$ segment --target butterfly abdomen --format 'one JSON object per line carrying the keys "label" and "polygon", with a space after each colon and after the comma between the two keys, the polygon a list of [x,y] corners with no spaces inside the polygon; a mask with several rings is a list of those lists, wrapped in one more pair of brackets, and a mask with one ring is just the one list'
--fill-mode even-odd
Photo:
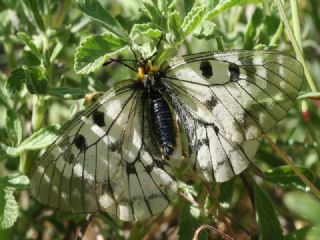
{"label": "butterfly abdomen", "polygon": [[161,148],[162,158],[169,159],[175,147],[175,132],[173,124],[172,114],[171,113],[168,105],[166,101],[165,101],[160,93],[157,92],[152,94],[151,99],[151,119],[153,123],[153,130],[156,138]]}

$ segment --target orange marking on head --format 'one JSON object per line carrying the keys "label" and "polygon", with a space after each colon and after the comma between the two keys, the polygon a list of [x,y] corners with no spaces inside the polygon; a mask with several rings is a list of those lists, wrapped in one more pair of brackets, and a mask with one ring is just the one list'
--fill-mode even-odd
{"label": "orange marking on head", "polygon": [[138,74],[137,72],[138,76],[139,79],[143,79],[145,72],[143,67],[139,67],[138,70]]}

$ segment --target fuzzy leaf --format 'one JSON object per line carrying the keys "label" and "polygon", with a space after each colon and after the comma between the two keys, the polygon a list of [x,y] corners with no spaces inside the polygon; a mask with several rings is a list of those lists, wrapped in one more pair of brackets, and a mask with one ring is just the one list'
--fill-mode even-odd
{"label": "fuzzy leaf", "polygon": [[183,42],[183,33],[181,27],[181,21],[179,13],[177,11],[173,11],[175,12],[170,13],[168,19],[168,27],[169,33],[167,34],[167,38],[168,42],[172,44],[172,45],[177,44],[179,44],[182,40]]}
{"label": "fuzzy leaf", "polygon": [[25,74],[26,80],[26,85],[29,92],[33,94],[46,94],[47,92],[48,83],[45,75],[43,71],[44,71],[42,67],[38,66],[24,66],[23,69]]}
{"label": "fuzzy leaf", "polygon": [[13,95],[20,91],[21,90],[26,79],[25,80],[25,75],[24,71],[20,66],[19,68],[15,68],[11,73],[6,84],[6,87],[9,93],[9,94]]}
{"label": "fuzzy leaf", "polygon": [[30,182],[28,177],[24,175],[20,174],[15,174],[11,175],[8,175],[0,179],[0,186],[7,187],[11,187],[13,188],[23,190],[21,189],[26,189],[30,186],[29,185]]}
{"label": "fuzzy leaf", "polygon": [[7,154],[13,157],[18,156],[22,151],[29,150],[36,150],[44,148],[48,146],[57,138],[59,131],[59,125],[53,125],[55,126],[51,126],[44,128],[43,128],[38,131],[34,133],[29,137],[23,141],[22,142],[18,147],[12,147],[8,146],[4,147],[1,143],[2,146],[5,150]]}
{"label": "fuzzy leaf", "polygon": [[199,25],[194,32],[194,36],[195,36],[200,39],[209,39],[214,37],[215,32],[216,28],[216,24],[213,23],[209,21],[202,21]]}
{"label": "fuzzy leaf", "polygon": [[6,129],[8,136],[12,139],[15,144],[19,144],[21,142],[22,136],[22,127],[21,122],[17,114],[17,112],[10,108],[11,109],[7,109],[7,120],[6,118],[7,125]]}
{"label": "fuzzy leaf", "polygon": [[11,188],[6,188],[0,185],[0,229],[7,229],[13,226],[18,217],[18,205],[13,195],[14,190]]}
{"label": "fuzzy leaf", "polygon": [[91,36],[85,39],[77,49],[75,56],[75,64],[74,68],[78,74],[86,74],[97,71],[110,57],[114,56],[128,48],[125,41],[122,40],[116,36],[112,34],[108,33],[103,33],[105,34]]}
{"label": "fuzzy leaf", "polygon": [[41,54],[37,47],[36,46],[32,41],[27,34],[23,32],[20,32],[17,34],[22,41],[28,46],[33,54],[40,60],[41,60]]}
{"label": "fuzzy leaf", "polygon": [[219,4],[215,6],[212,10],[208,12],[205,18],[208,20],[210,20],[223,12],[231,8],[236,5],[244,4],[245,3],[249,1],[247,0],[220,0]]}
{"label": "fuzzy leaf", "polygon": [[182,29],[184,36],[186,36],[190,34],[199,24],[200,23],[205,12],[205,7],[203,6],[194,6],[184,19],[182,25]]}
{"label": "fuzzy leaf", "polygon": [[135,24],[132,28],[130,33],[130,37],[134,42],[135,40],[140,38],[147,37],[155,39],[159,39],[160,38],[162,34],[161,30],[157,29],[156,26],[151,23],[146,23],[144,24]]}
{"label": "fuzzy leaf", "polygon": [[98,0],[77,0],[78,6],[82,12],[83,12],[87,15],[93,20],[99,23],[106,29],[117,36],[122,39],[122,41],[128,42],[130,40],[129,39],[127,34],[118,21],[113,18],[101,5]]}

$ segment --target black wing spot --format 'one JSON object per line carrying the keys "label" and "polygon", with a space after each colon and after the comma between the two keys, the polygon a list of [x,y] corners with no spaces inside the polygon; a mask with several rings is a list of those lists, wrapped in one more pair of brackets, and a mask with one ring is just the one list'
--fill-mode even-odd
{"label": "black wing spot", "polygon": [[238,65],[234,63],[230,63],[229,66],[230,81],[238,81],[240,78],[240,69]]}
{"label": "black wing spot", "polygon": [[100,112],[97,110],[93,112],[92,116],[93,122],[99,126],[100,127],[101,127],[105,126],[104,113],[102,112]]}
{"label": "black wing spot", "polygon": [[214,130],[216,134],[219,134],[219,128],[216,126],[214,126]]}
{"label": "black wing spot", "polygon": [[134,165],[134,163],[127,163],[126,166],[126,171],[128,175],[133,174],[137,174],[136,169]]}
{"label": "black wing spot", "polygon": [[216,106],[218,102],[216,98],[215,97],[211,97],[210,100],[209,100],[205,102],[205,105],[211,112],[215,106]]}
{"label": "black wing spot", "polygon": [[86,140],[84,136],[80,134],[79,134],[75,136],[74,141],[75,146],[81,151],[84,151],[86,149],[87,145]]}
{"label": "black wing spot", "polygon": [[200,64],[200,69],[203,77],[207,79],[208,79],[213,76],[213,70],[211,65],[209,61],[202,61]]}

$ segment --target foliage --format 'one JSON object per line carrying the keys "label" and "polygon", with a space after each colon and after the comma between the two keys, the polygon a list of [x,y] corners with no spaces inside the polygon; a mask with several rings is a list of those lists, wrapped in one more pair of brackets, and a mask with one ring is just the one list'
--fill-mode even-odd
{"label": "foliage", "polygon": [[[161,216],[142,223],[123,223],[103,213],[93,215],[89,227],[86,216],[67,214],[48,209],[29,198],[26,190],[29,183],[27,175],[44,148],[54,140],[59,128],[57,124],[64,123],[83,108],[83,101],[69,101],[84,98],[86,93],[106,91],[117,81],[134,76],[130,70],[118,64],[102,65],[111,57],[127,59],[134,58],[130,49],[135,49],[144,59],[157,52],[155,61],[158,66],[169,57],[179,54],[228,49],[275,49],[294,54],[291,41],[300,60],[304,63],[307,77],[297,102],[287,118],[269,135],[280,149],[286,153],[310,182],[319,188],[320,126],[320,95],[316,87],[320,80],[319,42],[320,10],[316,0],[288,1],[281,10],[280,1],[238,0],[147,0],[137,1],[57,0],[46,1],[38,0],[23,1],[3,0],[0,4],[0,197],[0,239],[71,239],[79,226],[87,230],[88,239],[94,239],[99,235],[109,239],[190,239],[199,226],[207,224],[235,239],[318,239],[320,235],[320,202],[291,167],[285,164],[268,142],[263,139],[255,159],[265,175],[264,179],[249,173],[223,184],[208,184],[189,174],[182,174],[181,194]],[[215,239],[216,233],[209,231],[200,233],[199,239]],[[285,23],[284,16],[290,16],[294,38],[286,34],[291,26]],[[297,48],[305,52],[305,57],[299,55]],[[157,50],[157,44],[162,36],[161,46]],[[304,30],[300,35],[300,23]],[[299,10],[301,24],[297,15]]]}

